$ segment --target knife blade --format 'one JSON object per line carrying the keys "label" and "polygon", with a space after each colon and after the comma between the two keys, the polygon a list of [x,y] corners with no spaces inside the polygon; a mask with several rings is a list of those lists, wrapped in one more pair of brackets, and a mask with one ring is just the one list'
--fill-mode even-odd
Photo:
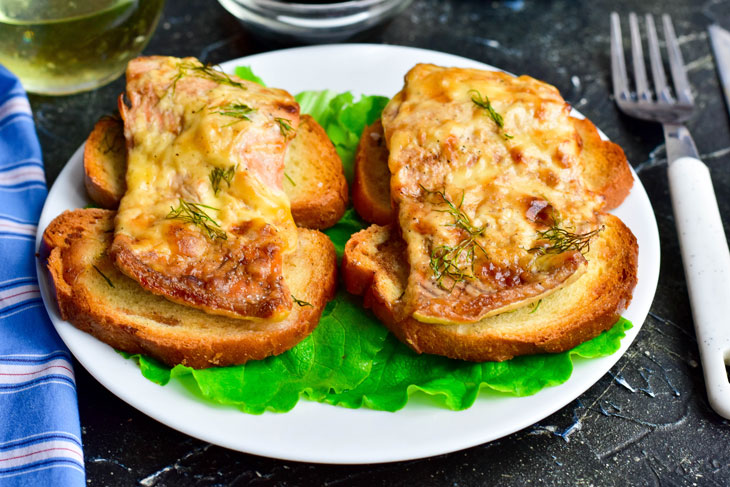
{"label": "knife blade", "polygon": [[730,32],[713,23],[708,29],[715,58],[728,111],[730,115]]}

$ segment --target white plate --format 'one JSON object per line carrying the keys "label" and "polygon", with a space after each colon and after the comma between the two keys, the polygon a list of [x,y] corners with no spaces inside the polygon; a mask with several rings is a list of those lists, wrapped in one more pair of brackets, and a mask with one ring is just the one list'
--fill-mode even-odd
{"label": "white plate", "polygon": [[[79,362],[103,385],[121,399],[153,418],[175,429],[208,442],[244,452],[282,459],[324,463],[363,463],[386,462],[420,458],[455,451],[497,439],[531,425],[568,404],[601,378],[625,352],[636,336],[649,310],[658,280],[660,251],[656,221],[647,195],[637,177],[630,195],[615,212],[633,231],[640,245],[638,282],[631,305],[624,315],[635,324],[622,343],[620,351],[608,357],[589,360],[577,360],[572,377],[562,385],[546,389],[532,396],[520,398],[483,391],[471,409],[458,412],[437,408],[429,404],[427,399],[414,397],[402,411],[392,413],[361,409],[354,410],[302,400],[292,411],[284,414],[268,413],[258,416],[245,414],[233,408],[208,404],[196,399],[175,380],[163,388],[145,379],[134,362],[124,359],[110,347],[61,320],[51,297],[45,271],[38,268],[43,299],[57,331]],[[327,89],[391,96],[401,88],[404,74],[418,61],[442,65],[494,69],[484,64],[457,56],[419,49],[392,46],[349,44],[298,48],[262,54],[224,63],[223,68],[231,72],[236,65],[249,65],[269,85],[284,88],[292,92]],[[88,202],[83,184],[82,147],[71,158],[51,189],[40,219],[38,237],[53,218],[64,210],[82,207]]]}

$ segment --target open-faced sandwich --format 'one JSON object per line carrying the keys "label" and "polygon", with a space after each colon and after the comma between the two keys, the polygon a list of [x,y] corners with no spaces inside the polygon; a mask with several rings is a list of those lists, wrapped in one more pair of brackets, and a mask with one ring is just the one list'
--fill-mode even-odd
{"label": "open-faced sandwich", "polygon": [[346,245],[342,273],[349,292],[365,296],[365,302],[399,339],[416,351],[475,361],[502,361],[517,355],[565,351],[613,326],[630,301],[636,283],[638,247],[632,232],[616,217],[606,212],[622,203],[634,182],[625,156],[618,146],[602,139],[591,122],[571,116],[570,108],[554,87],[526,76],[516,77],[500,72],[418,65],[406,75],[404,88],[387,104],[381,120],[364,130],[356,160],[353,198],[356,211],[374,225],[354,235]]}
{"label": "open-faced sandwich", "polygon": [[346,208],[347,190],[340,160],[322,128],[309,116],[300,117],[298,104],[288,92],[258,85],[218,71],[192,58],[153,57],[137,58],[128,64],[126,98],[119,96],[120,120],[111,118],[100,120],[88,140],[84,156],[86,183],[91,198],[106,209],[88,209],[65,212],[51,223],[43,235],[42,256],[46,259],[61,317],[121,351],[147,354],[171,365],[182,364],[197,368],[241,363],[284,352],[312,332],[336,285],[336,260],[331,240],[313,228],[325,228],[338,220]]}
{"label": "open-faced sandwich", "polygon": [[[340,221],[348,201],[342,164],[327,134],[342,148],[339,134],[353,151],[361,129],[379,116],[386,99],[374,96],[351,112],[313,110],[327,132],[311,117],[299,114],[299,107],[289,93],[256,85],[205,66],[193,59],[151,57],[134,60],[128,68],[127,102],[120,99],[120,117],[100,119],[86,143],[84,158],[85,182],[91,199],[104,209],[77,210],[60,215],[45,231],[43,247],[62,317],[120,350],[194,368],[237,364],[285,352],[321,324],[307,341],[267,363],[281,372],[262,375],[262,368],[245,366],[249,389],[231,380],[224,367],[206,376],[222,386],[207,397],[252,412],[291,410],[300,395],[334,404],[392,410],[403,408],[413,387],[449,397],[449,408],[468,408],[483,384],[522,396],[568,379],[564,363],[569,353],[536,358],[529,367],[546,373],[532,378],[518,366],[506,376],[499,371],[511,365],[467,362],[502,361],[518,355],[565,351],[613,327],[595,357],[615,351],[626,325],[618,317],[630,302],[637,277],[637,243],[629,228],[607,211],[622,203],[634,181],[621,148],[602,139],[591,122],[574,117],[554,87],[530,78],[479,70],[418,65],[407,74],[404,88],[386,106],[381,118],[363,131],[355,160],[353,202],[358,213],[373,226],[348,236],[363,226],[350,209],[327,237],[318,231]],[[395,336],[417,352],[452,357],[418,356],[390,336],[343,290],[324,311],[335,290],[336,259],[332,241],[344,252],[341,271],[348,291],[358,294]],[[170,369],[139,356],[143,371],[154,367],[170,380]],[[334,105],[342,109],[338,94],[319,92]]]}

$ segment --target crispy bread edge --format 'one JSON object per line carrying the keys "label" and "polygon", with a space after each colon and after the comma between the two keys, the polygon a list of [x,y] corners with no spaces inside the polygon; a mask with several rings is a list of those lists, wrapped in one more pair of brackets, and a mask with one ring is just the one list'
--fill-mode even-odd
{"label": "crispy bread edge", "polygon": [[353,205],[358,213],[365,221],[381,225],[386,225],[392,222],[394,218],[391,207],[390,192],[390,174],[388,166],[388,153],[383,132],[382,121],[378,119],[371,125],[365,128],[362,135],[356,152],[352,193]]}
{"label": "crispy bread edge", "polygon": [[[84,182],[91,200],[100,206],[107,209],[116,209],[122,196],[126,190],[125,174],[126,170],[126,144],[124,143],[123,126],[121,119],[110,117],[102,117],[95,125],[86,141],[83,158],[84,170]],[[121,138],[121,144],[118,148],[115,142]],[[109,147],[109,141],[114,141],[114,145]]]}
{"label": "crispy bread edge", "polygon": [[325,131],[311,116],[306,114],[301,117],[296,137],[291,141],[285,160],[285,173],[295,170],[299,173],[305,172],[316,177],[304,180],[305,184],[294,182],[295,187],[286,177],[283,186],[290,198],[292,215],[298,226],[316,229],[323,229],[332,226],[344,215],[348,202],[348,186],[345,178],[341,160]]}
{"label": "crispy bread edge", "polygon": [[621,147],[612,142],[602,139],[595,125],[588,119],[571,118],[582,143],[582,153],[592,157],[599,154],[598,158],[586,160],[583,164],[584,170],[583,174],[589,189],[603,196],[605,203],[604,211],[618,207],[628,195],[633,185],[633,179],[627,159]]}

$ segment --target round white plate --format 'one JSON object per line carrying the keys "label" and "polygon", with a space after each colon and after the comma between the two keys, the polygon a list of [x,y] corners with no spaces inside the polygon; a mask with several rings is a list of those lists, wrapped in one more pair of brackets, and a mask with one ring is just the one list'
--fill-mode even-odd
{"label": "round white plate", "polygon": [[[640,245],[638,282],[631,305],[624,315],[635,324],[622,343],[620,351],[608,357],[589,360],[577,360],[571,380],[559,386],[546,389],[532,396],[519,398],[483,391],[471,409],[456,412],[435,407],[422,397],[415,396],[404,409],[395,413],[381,412],[363,408],[354,410],[302,400],[288,414],[268,413],[258,416],[245,414],[234,408],[208,404],[196,398],[175,380],[163,388],[145,379],[134,362],[123,358],[110,347],[62,320],[50,295],[45,269],[38,269],[43,299],[57,331],[79,362],[103,385],[121,399],[153,418],[177,430],[211,443],[248,453],[289,460],[325,463],[368,463],[407,460],[451,452],[494,440],[529,426],[561,408],[577,397],[604,375],[625,352],[636,336],[649,311],[658,280],[660,248],[656,223],[648,197],[637,177],[630,195],[615,212],[634,232]],[[393,46],[348,44],[297,48],[262,54],[227,62],[222,67],[229,72],[237,65],[249,65],[268,85],[284,88],[292,92],[327,89],[364,94],[394,95],[402,86],[404,73],[416,63],[426,62],[440,65],[496,69],[476,61],[433,51]],[[71,158],[52,187],[40,219],[38,237],[53,218],[64,210],[82,207],[88,203],[83,183],[82,146]]]}

